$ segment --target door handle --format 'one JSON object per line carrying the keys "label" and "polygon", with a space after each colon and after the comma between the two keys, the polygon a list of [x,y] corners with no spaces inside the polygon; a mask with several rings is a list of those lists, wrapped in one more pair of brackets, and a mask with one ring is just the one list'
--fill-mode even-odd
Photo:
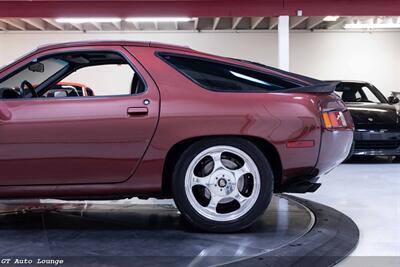
{"label": "door handle", "polygon": [[127,111],[128,115],[134,116],[147,115],[148,113],[148,108],[146,107],[129,107]]}

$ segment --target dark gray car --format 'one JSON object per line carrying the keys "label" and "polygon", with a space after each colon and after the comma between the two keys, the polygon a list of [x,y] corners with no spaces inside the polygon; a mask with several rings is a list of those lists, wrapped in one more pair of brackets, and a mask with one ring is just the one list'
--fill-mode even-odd
{"label": "dark gray car", "polygon": [[353,155],[390,156],[400,156],[400,112],[399,99],[395,97],[386,98],[376,87],[369,83],[358,81],[343,81],[337,86],[336,93],[342,98],[352,115],[356,130],[354,136],[354,148]]}

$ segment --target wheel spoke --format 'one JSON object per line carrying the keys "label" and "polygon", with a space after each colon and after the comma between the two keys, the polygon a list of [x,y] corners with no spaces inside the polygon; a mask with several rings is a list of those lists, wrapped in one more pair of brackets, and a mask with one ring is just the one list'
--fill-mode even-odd
{"label": "wheel spoke", "polygon": [[234,189],[236,190],[232,193],[234,199],[242,206],[249,198],[244,196],[240,193],[238,189]]}
{"label": "wheel spoke", "polygon": [[198,185],[205,186],[203,187],[208,187],[209,185],[208,186],[209,180],[209,176],[204,177],[200,177],[193,174],[192,180],[192,184],[193,186]]}
{"label": "wheel spoke", "polygon": [[249,167],[246,162],[245,164],[244,162],[244,165],[238,169],[232,171],[234,175],[237,180],[243,175],[251,172]]}
{"label": "wheel spoke", "polygon": [[214,172],[219,169],[224,168],[222,169],[226,169],[227,168],[223,165],[221,155],[222,157],[222,152],[214,152],[216,153],[211,153],[210,155],[212,158],[214,162],[214,167],[213,172]]}
{"label": "wheel spoke", "polygon": [[216,213],[216,209],[219,202],[221,201],[222,197],[221,197],[217,195],[213,194],[211,197],[211,199],[207,207],[207,209],[208,209],[213,212]]}

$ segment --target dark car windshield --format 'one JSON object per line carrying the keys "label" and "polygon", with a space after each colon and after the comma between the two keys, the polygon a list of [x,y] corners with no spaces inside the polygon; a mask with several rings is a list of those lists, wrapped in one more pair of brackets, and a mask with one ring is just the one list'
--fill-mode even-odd
{"label": "dark car windshield", "polygon": [[348,102],[373,103],[387,103],[386,99],[380,91],[372,85],[367,83],[357,83],[345,82],[339,84],[336,89],[335,92],[341,97],[344,102]]}

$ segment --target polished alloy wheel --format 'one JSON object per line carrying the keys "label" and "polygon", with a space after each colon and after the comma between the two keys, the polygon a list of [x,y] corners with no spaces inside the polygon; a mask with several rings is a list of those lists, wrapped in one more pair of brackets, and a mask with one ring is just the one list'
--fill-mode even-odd
{"label": "polished alloy wheel", "polygon": [[191,161],[185,175],[185,192],[191,206],[201,215],[208,219],[215,221],[231,221],[240,218],[247,213],[255,205],[260,193],[260,174],[256,164],[248,154],[238,148],[231,146],[220,145],[211,147],[202,151]]}

